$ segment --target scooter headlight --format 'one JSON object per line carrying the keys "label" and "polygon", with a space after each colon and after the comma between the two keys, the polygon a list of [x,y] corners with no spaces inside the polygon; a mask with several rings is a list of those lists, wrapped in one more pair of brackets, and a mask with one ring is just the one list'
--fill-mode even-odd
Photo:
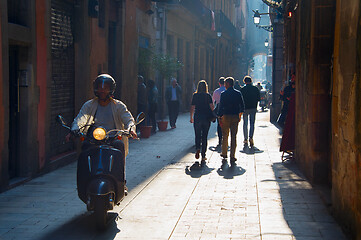
{"label": "scooter headlight", "polygon": [[106,136],[106,132],[104,128],[97,128],[93,131],[93,135],[94,139],[98,140],[99,141],[103,140],[103,138],[104,140]]}

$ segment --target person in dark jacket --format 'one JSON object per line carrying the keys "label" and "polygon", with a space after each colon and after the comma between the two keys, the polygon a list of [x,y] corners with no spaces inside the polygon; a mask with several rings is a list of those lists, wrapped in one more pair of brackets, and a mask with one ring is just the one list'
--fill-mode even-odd
{"label": "person in dark jacket", "polygon": [[243,80],[243,81],[246,85],[241,89],[241,91],[245,104],[245,110],[243,116],[243,124],[244,144],[247,145],[248,143],[248,117],[249,119],[250,124],[249,133],[249,142],[251,147],[255,146],[254,145],[253,137],[254,133],[254,128],[255,120],[257,109],[258,101],[260,101],[260,90],[255,86],[253,86],[252,82],[252,78],[249,76],[245,76]]}
{"label": "person in dark jacket", "polygon": [[280,91],[280,100],[283,101],[281,112],[277,120],[277,125],[283,129],[288,111],[288,107],[292,93],[296,92],[295,91],[295,74],[292,74],[291,79],[289,82],[289,85],[284,88],[284,89]]}
{"label": "person in dark jacket", "polygon": [[237,159],[235,157],[236,146],[237,146],[236,140],[238,129],[238,124],[244,111],[244,101],[241,92],[234,89],[233,87],[234,83],[234,79],[231,77],[227,77],[225,80],[226,91],[222,92],[218,111],[218,117],[219,115],[221,120],[222,134],[222,150],[221,155],[223,163],[227,162],[226,161],[228,148],[228,137],[230,132],[231,136],[231,140],[230,159],[231,165],[234,165]]}
{"label": "person in dark jacket", "polygon": [[155,116],[157,111],[158,99],[158,90],[155,84],[154,80],[149,79],[148,82],[148,125],[152,126],[152,133],[156,133],[156,118]]}
{"label": "person in dark jacket", "polygon": [[178,85],[176,77],[171,79],[171,84],[166,90],[166,91],[165,95],[168,106],[169,117],[170,125],[172,129],[176,128],[176,122],[179,112],[182,90],[180,86]]}
{"label": "person in dark jacket", "polygon": [[[210,110],[214,111],[214,106],[212,102],[212,98],[208,91],[208,86],[205,80],[201,80],[198,84],[196,92],[193,94],[192,98],[190,114],[190,122],[194,124],[195,137],[196,153],[195,158],[198,159],[200,152],[202,157],[201,166],[205,165],[206,161],[207,139],[210,126],[209,114]],[[200,164],[197,161],[196,164]]]}
{"label": "person in dark jacket", "polygon": [[138,115],[141,111],[142,112],[146,113],[147,107],[147,99],[146,86],[144,81],[144,77],[140,75],[138,75],[138,81],[137,98],[137,103]]}

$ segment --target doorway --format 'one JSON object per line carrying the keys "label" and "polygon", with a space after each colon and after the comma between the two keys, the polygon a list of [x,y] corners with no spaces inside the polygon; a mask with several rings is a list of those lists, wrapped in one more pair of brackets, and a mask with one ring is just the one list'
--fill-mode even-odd
{"label": "doorway", "polygon": [[20,140],[20,95],[18,69],[19,71],[19,47],[15,46],[9,46],[9,140],[8,144],[9,150],[9,159],[8,170],[10,179],[17,177],[19,177],[20,169],[20,156],[19,152]]}

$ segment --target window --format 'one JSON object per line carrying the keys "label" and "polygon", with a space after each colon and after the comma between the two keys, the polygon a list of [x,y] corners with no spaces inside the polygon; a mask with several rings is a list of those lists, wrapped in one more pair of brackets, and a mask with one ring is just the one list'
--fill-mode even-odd
{"label": "window", "polygon": [[19,25],[28,26],[29,18],[29,8],[30,10],[29,3],[31,1],[25,0],[9,0],[7,1],[8,9],[8,22],[11,23],[17,24]]}

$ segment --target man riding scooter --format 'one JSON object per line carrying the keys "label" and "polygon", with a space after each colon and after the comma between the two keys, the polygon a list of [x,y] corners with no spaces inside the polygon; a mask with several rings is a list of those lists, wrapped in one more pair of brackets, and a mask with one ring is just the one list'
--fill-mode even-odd
{"label": "man riding scooter", "polygon": [[[87,101],[81,108],[79,113],[71,125],[71,129],[72,133],[80,131],[86,135],[91,125],[95,127],[100,126],[104,128],[108,131],[114,129],[118,129],[122,130],[131,128],[130,131],[131,138],[137,138],[137,135],[135,131],[135,120],[125,104],[119,100],[112,98],[116,87],[116,81],[108,74],[101,74],[93,81],[93,88],[96,98]],[[116,139],[112,142],[112,146],[120,150],[123,154],[124,163],[128,152],[128,138],[126,137],[121,140]],[[89,147],[90,143],[84,140],[82,148],[83,150]],[[65,139],[69,140],[72,134],[68,134]]]}

